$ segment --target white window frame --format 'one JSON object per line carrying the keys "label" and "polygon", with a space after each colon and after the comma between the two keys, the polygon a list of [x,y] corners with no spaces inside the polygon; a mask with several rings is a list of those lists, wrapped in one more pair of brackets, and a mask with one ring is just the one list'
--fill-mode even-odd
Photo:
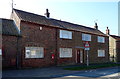
{"label": "white window frame", "polygon": [[72,32],[70,31],[64,30],[60,30],[60,38],[71,39],[72,39]]}
{"label": "white window frame", "polygon": [[98,57],[105,57],[105,50],[98,50]]}
{"label": "white window frame", "polygon": [[2,49],[0,49],[0,55],[2,55]]}
{"label": "white window frame", "polygon": [[59,57],[62,58],[71,58],[72,56],[72,48],[60,48],[60,50]]}
{"label": "white window frame", "polygon": [[42,47],[25,47],[25,58],[44,58],[44,48]]}
{"label": "white window frame", "polygon": [[101,43],[105,43],[105,37],[99,36],[97,36],[98,42]]}
{"label": "white window frame", "polygon": [[82,40],[85,41],[91,41],[91,35],[89,34],[82,33]]}

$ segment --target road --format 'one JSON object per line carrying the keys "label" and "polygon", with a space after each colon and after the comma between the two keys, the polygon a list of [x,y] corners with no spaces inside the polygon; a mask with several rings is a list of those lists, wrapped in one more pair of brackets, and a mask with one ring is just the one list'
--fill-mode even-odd
{"label": "road", "polygon": [[120,79],[120,67],[113,67],[107,68],[95,69],[89,70],[75,71],[63,70],[63,67],[49,67],[47,68],[40,68],[30,69],[14,70],[4,70],[2,73],[2,75],[3,79],[43,79],[41,78],[48,79],[74,79],[72,78],[77,79]]}

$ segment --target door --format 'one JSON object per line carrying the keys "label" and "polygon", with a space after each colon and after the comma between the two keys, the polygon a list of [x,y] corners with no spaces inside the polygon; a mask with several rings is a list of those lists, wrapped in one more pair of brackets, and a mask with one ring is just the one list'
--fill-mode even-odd
{"label": "door", "polygon": [[78,49],[77,52],[77,63],[83,63],[83,50],[82,49]]}

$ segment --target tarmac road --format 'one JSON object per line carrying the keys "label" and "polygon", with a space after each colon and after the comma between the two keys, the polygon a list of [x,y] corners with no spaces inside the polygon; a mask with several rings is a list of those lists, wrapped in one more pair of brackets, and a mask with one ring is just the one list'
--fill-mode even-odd
{"label": "tarmac road", "polygon": [[4,70],[2,73],[2,79],[120,79],[120,67],[113,67],[107,68],[95,69],[89,70],[75,71],[63,70],[63,67],[50,67],[46,68],[39,68],[31,69],[15,70]]}

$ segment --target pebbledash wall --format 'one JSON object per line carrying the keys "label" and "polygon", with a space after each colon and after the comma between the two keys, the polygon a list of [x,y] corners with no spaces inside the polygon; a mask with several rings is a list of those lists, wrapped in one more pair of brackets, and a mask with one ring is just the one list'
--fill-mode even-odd
{"label": "pebbledash wall", "polygon": [[[10,41],[9,43],[9,40],[13,40],[11,39],[7,39],[8,41],[3,44],[7,48],[9,48],[5,50],[12,50],[12,52],[16,52],[18,53],[16,54],[13,53],[11,56],[11,61],[9,60],[12,64],[8,64],[6,63],[2,65],[5,66],[3,67],[16,65],[16,67],[40,67],[56,65],[74,64],[79,63],[81,64],[86,63],[86,52],[84,49],[85,41],[81,39],[83,39],[83,34],[87,34],[91,36],[91,40],[89,42],[90,46],[89,55],[89,62],[92,63],[102,63],[109,62],[109,50],[108,45],[109,47],[109,41],[108,36],[100,32],[102,34],[90,33],[86,31],[87,32],[82,32],[77,30],[71,29],[62,28],[58,27],[54,27],[50,25],[42,24],[37,23],[24,20],[21,20],[20,16],[14,11],[12,14],[12,19],[14,20],[20,31],[21,37],[18,37],[18,46],[14,44],[16,44],[17,41],[16,37],[12,42]],[[40,52],[42,52],[42,56],[41,54],[40,57],[36,57],[31,58],[30,55],[28,57],[27,52],[31,53],[31,49],[35,49],[34,48],[36,47],[40,47],[38,48],[36,48],[36,51],[35,51],[33,50],[32,50],[33,55],[37,55],[37,52],[36,54],[37,49],[38,51],[40,48]],[[61,32],[64,32],[70,34],[72,35],[67,37],[69,38],[63,37],[62,37]],[[104,38],[104,42],[102,43],[98,42],[98,36]],[[9,54],[9,52],[6,52],[7,56],[5,58],[7,61]],[[101,55],[100,51],[98,54],[98,50],[99,50],[103,51]],[[98,30],[93,28],[92,30],[94,30],[98,31]],[[14,59],[12,58],[17,57],[17,60]],[[11,44],[13,42],[15,43],[13,44]],[[65,55],[62,53],[66,53]],[[4,37],[2,38],[7,38],[5,37]],[[4,39],[3,42],[5,41]],[[17,46],[15,47],[13,46]],[[17,48],[19,49],[16,49]]]}
{"label": "pebbledash wall", "polygon": [[117,41],[116,42],[116,46],[117,58],[117,62],[120,62],[120,40],[119,40]]}

